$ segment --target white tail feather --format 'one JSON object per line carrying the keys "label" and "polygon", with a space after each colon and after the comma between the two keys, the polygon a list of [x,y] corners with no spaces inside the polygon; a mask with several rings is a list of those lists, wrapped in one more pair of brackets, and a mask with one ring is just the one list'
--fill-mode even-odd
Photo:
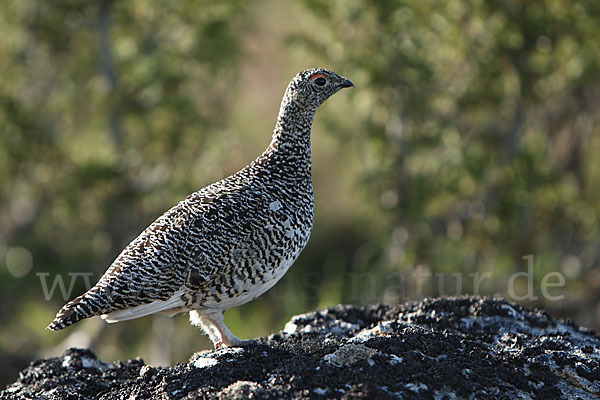
{"label": "white tail feather", "polygon": [[157,300],[147,304],[143,304],[132,308],[114,311],[110,313],[101,315],[101,317],[105,322],[110,323],[134,319],[160,312],[173,310],[175,312],[171,312],[171,314],[175,314],[179,311],[172,309],[177,309],[183,306],[184,304],[180,297],[183,293],[183,290],[179,290],[174,293],[172,297],[166,300]]}

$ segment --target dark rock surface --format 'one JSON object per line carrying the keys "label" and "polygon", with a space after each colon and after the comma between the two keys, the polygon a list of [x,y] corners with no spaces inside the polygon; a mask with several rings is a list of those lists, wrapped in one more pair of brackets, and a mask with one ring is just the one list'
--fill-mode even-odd
{"label": "dark rock surface", "polygon": [[490,399],[591,399],[600,397],[600,339],[594,333],[567,322],[554,320],[544,312],[528,309],[496,299],[472,297],[434,299],[394,306],[382,305],[365,307],[339,306],[294,317],[281,333],[273,335],[247,347],[204,352],[193,355],[188,364],[179,364],[170,368],[147,367],[141,359],[107,364],[100,361],[89,350],[71,349],[60,357],[34,361],[20,375],[17,381],[1,392],[0,399],[42,398],[46,399],[205,398],[233,399],[256,398],[382,398],[449,399],[463,398]]}

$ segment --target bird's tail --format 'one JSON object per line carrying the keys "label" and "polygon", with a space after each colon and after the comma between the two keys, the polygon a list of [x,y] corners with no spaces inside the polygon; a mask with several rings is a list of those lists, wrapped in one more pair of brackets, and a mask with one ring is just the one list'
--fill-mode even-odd
{"label": "bird's tail", "polygon": [[46,328],[57,332],[83,319],[103,313],[106,306],[106,301],[93,293],[95,288],[92,288],[90,291],[74,299],[65,305],[59,310],[54,319]]}

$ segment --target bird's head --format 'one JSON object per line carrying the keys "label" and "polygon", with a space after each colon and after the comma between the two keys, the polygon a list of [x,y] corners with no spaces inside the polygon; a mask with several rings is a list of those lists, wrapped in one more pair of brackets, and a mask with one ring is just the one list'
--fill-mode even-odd
{"label": "bird's head", "polygon": [[300,72],[291,81],[286,91],[287,100],[292,102],[301,108],[308,110],[313,111],[328,98],[343,88],[351,87],[355,86],[352,82],[345,78],[340,76],[333,72],[322,68],[315,68]]}

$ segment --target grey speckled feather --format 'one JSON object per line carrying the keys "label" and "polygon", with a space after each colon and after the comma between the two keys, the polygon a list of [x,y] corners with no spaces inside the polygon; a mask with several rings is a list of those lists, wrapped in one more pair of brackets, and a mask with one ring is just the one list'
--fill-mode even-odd
{"label": "grey speckled feather", "polygon": [[313,223],[314,205],[311,172],[310,131],[315,112],[320,104],[342,88],[354,86],[351,82],[326,69],[311,69],[299,73],[290,83],[285,92],[271,143],[263,153],[250,164],[235,174],[195,192],[162,215],[125,248],[95,286],[63,307],[48,328],[54,330],[63,329],[84,318],[100,314],[109,323],[161,312],[172,314],[189,311],[192,323],[201,326],[217,347],[241,345],[245,343],[233,335],[224,324],[222,314],[226,310],[254,299],[273,286],[288,270],[308,241]]}

